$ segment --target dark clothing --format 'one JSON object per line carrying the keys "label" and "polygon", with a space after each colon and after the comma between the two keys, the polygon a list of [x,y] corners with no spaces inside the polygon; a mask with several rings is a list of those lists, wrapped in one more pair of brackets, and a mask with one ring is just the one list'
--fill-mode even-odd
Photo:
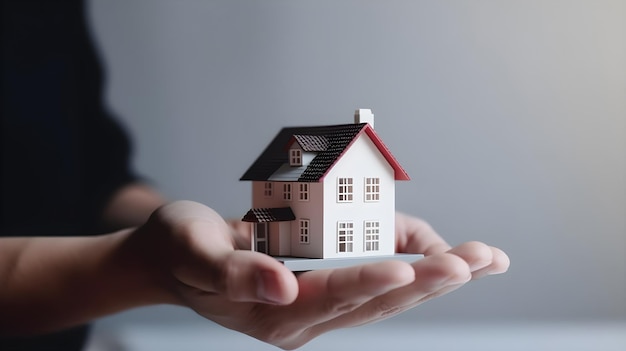
{"label": "dark clothing", "polygon": [[[0,210],[0,236],[45,236],[98,234],[101,230],[100,216],[105,205],[115,191],[135,179],[129,168],[129,142],[124,132],[104,108],[102,101],[103,74],[90,38],[85,19],[85,6],[81,0],[3,0],[2,17],[2,202]],[[0,350],[79,350],[86,336],[86,328],[82,327],[61,336],[33,338],[31,348],[10,346],[0,339]]]}
{"label": "dark clothing", "polygon": [[85,325],[55,333],[35,336],[26,338],[0,339],[0,350],[5,351],[75,351],[82,350],[88,339],[89,326]]}

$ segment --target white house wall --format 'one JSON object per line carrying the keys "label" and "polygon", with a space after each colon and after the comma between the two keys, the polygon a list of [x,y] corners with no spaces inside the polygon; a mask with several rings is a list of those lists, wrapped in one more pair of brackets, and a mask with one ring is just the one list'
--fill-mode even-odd
{"label": "white house wall", "polygon": [[[324,203],[324,230],[326,237],[323,250],[324,258],[353,257],[383,255],[392,255],[395,251],[395,182],[393,169],[367,135],[363,133],[358,138],[326,175],[323,181]],[[337,239],[337,226],[339,221],[352,221],[354,228],[353,252],[338,252]],[[364,221],[377,220],[380,224],[380,233],[379,251],[373,251],[364,252]],[[345,203],[337,202],[337,181],[340,177],[353,178],[353,201]],[[364,202],[365,177],[378,177],[380,181],[380,199],[376,202]]]}

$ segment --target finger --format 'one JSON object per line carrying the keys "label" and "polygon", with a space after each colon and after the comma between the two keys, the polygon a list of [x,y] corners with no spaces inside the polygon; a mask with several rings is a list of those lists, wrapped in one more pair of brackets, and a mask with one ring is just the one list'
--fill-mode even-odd
{"label": "finger", "polygon": [[[299,296],[295,302],[279,313],[284,313],[284,318],[292,318],[291,326],[304,329],[331,319],[354,309],[375,297],[411,283],[414,278],[413,268],[408,263],[397,261],[387,261],[378,263],[340,269],[313,271],[304,273],[298,276],[299,286]],[[293,316],[293,311],[297,311],[297,315]]]}
{"label": "finger", "polygon": [[396,252],[403,253],[417,253],[426,255],[426,256],[447,251],[450,247],[436,232],[428,223],[420,219],[400,213],[396,213]]}
{"label": "finger", "polygon": [[510,265],[510,260],[506,253],[499,249],[494,247],[490,247],[492,254],[492,262],[487,266],[483,268],[473,272],[473,279],[479,279],[485,276],[489,275],[500,274],[505,273],[508,269]]}
{"label": "finger", "polygon": [[[293,274],[275,259],[257,252],[245,251],[234,251],[224,261],[218,274],[205,274],[203,278],[207,280],[195,279],[192,284],[183,283],[179,288],[180,293],[188,306],[193,306],[195,311],[229,328],[240,328],[250,323],[246,321],[232,319],[233,316],[249,315],[252,310],[269,311],[269,307],[289,304],[295,300],[298,294],[297,280]],[[254,319],[250,317],[250,322]]]}
{"label": "finger", "polygon": [[218,293],[224,293],[231,301],[252,302],[259,302],[282,305],[292,303],[298,295],[298,283],[293,273],[278,261],[266,255],[250,251],[235,251],[227,257],[221,265],[223,285]]}
{"label": "finger", "polygon": [[360,325],[392,316],[417,305],[429,299],[457,289],[471,278],[469,267],[466,262],[456,255],[444,253],[427,257],[412,264],[414,270],[415,280],[410,284],[381,295],[369,301],[353,311],[311,328],[310,332],[311,338],[333,329]]}
{"label": "finger", "polygon": [[[297,281],[292,272],[272,257],[256,252],[244,250],[236,250],[217,240],[210,242],[205,235],[192,241],[192,255],[187,259],[186,263],[175,269],[175,273],[181,282],[204,292],[213,293],[226,296],[230,301],[251,302],[258,302],[278,304],[287,304],[294,301],[298,292]],[[195,223],[194,230],[198,232],[207,232],[214,229],[211,224],[201,223]]]}
{"label": "finger", "polygon": [[449,250],[448,253],[456,255],[463,259],[468,265],[473,273],[474,272],[487,267],[493,262],[493,254],[491,248],[485,244],[477,241],[464,243]]}
{"label": "finger", "polygon": [[508,268],[510,264],[508,256],[501,250],[479,242],[469,242],[458,246],[448,251],[449,252],[457,255],[465,260],[470,267],[474,279],[478,279],[486,275],[504,273]]}
{"label": "finger", "polygon": [[247,250],[251,250],[251,244],[252,228],[251,223],[238,220],[233,219],[226,221],[231,229],[232,236],[234,240],[237,249]]}
{"label": "finger", "polygon": [[233,301],[262,302],[266,303],[285,304],[293,302],[298,294],[297,281],[291,272],[276,260],[260,253],[235,250],[230,227],[215,211],[201,204],[186,201],[175,203],[171,206],[166,206],[159,214],[164,223],[176,234],[176,247],[172,251],[181,253],[174,260],[173,273],[180,283],[192,288],[198,289],[200,293],[211,293],[223,295]]}
{"label": "finger", "polygon": [[[247,334],[288,350],[298,347],[312,339],[308,332],[312,326],[332,319],[353,310],[374,297],[388,292],[411,283],[414,278],[413,268],[407,263],[398,261],[387,261],[378,263],[334,270],[324,270],[307,272],[298,276],[300,291],[298,298],[293,304],[286,306],[276,306],[269,311],[263,308],[264,313],[255,313],[256,328]],[[291,320],[289,324],[282,324],[277,328],[276,321]]]}
{"label": "finger", "polygon": [[182,201],[178,201],[162,206],[161,208],[154,212],[153,217],[161,223],[173,228],[179,225],[192,222],[196,220],[209,221],[213,221],[217,223],[225,224],[225,223],[221,216],[212,209],[202,204],[191,201],[184,200]]}

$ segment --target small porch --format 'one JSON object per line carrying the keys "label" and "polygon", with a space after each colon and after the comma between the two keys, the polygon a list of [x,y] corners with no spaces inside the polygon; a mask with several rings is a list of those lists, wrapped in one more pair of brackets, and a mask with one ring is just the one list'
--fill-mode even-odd
{"label": "small porch", "polygon": [[254,223],[253,227],[254,229],[252,246],[253,250],[259,252],[274,256],[287,256],[291,255],[291,222],[295,220],[295,216],[290,207],[285,207],[281,208],[254,208],[249,210],[243,218],[242,221]]}

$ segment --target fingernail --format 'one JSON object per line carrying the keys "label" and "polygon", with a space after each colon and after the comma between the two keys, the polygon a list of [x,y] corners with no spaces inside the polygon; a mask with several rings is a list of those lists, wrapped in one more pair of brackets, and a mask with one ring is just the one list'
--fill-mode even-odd
{"label": "fingernail", "polygon": [[282,304],[282,296],[279,285],[279,281],[274,271],[260,271],[256,273],[257,292],[257,296],[259,299],[268,303],[277,304]]}

